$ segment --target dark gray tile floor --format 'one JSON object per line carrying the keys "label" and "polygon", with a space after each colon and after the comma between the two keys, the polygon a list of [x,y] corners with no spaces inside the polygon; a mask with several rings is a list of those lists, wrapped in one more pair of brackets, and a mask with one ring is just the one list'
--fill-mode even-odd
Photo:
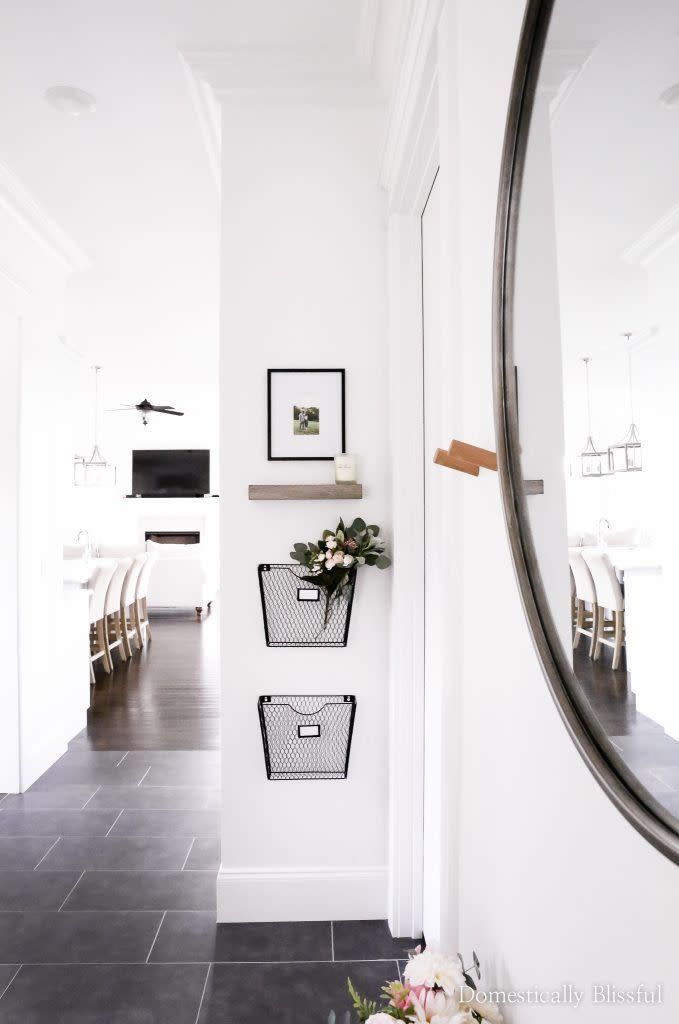
{"label": "dark gray tile floor", "polygon": [[339,1015],[350,1008],[345,986],[348,975],[370,996],[376,998],[384,981],[398,976],[398,961],[416,940],[392,940],[385,922],[323,922],[215,925],[215,886],[220,857],[219,824],[219,760],[214,751],[90,751],[78,736],[69,752],[23,796],[0,799],[0,1024],[180,1024],[256,1024],[275,1019],[278,1024],[326,1023],[331,1008]]}
{"label": "dark gray tile floor", "polygon": [[612,670],[610,651],[604,651],[599,662],[593,662],[588,656],[583,645],[574,653],[574,670],[598,720],[604,729],[613,747],[651,795],[672,814],[679,817],[679,742],[667,734],[660,724],[637,711],[632,678],[623,664],[618,670]]}

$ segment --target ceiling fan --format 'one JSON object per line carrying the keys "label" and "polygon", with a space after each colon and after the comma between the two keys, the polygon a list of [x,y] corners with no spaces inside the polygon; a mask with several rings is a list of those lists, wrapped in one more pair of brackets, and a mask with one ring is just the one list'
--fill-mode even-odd
{"label": "ceiling fan", "polygon": [[108,412],[127,411],[136,411],[140,413],[142,418],[142,424],[148,425],[148,416],[152,413],[158,413],[176,416],[182,416],[185,414],[169,405],[157,405],[150,403],[146,398],[142,401],[133,405],[123,405],[118,408],[107,410]]}

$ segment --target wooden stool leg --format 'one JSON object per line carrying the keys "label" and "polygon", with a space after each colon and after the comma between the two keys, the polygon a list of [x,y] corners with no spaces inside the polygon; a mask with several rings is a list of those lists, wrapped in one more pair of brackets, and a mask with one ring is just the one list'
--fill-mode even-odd
{"label": "wooden stool leg", "polygon": [[595,632],[595,636],[596,640],[594,648],[593,659],[595,661],[599,660],[601,652],[601,638],[603,638],[605,618],[605,610],[597,605],[597,624]]}
{"label": "wooden stool leg", "polygon": [[615,642],[612,666],[613,670],[618,669],[620,664],[624,635],[624,623],[623,625],[624,612],[616,611],[614,613],[615,632],[614,636]]}
{"label": "wooden stool leg", "polygon": [[128,658],[123,635],[121,611],[117,610],[114,615],[115,635],[118,642],[118,650],[122,661],[126,662]]}
{"label": "wooden stool leg", "polygon": [[143,632],[141,621],[141,611],[140,609],[141,599],[134,602],[134,620],[137,633],[137,644],[140,650],[144,647],[145,643],[144,630]]}
{"label": "wooden stool leg", "polygon": [[146,639],[149,643],[152,639],[152,633],[149,620],[147,599],[145,596],[142,600],[142,605],[143,619],[145,626]]}
{"label": "wooden stool leg", "polygon": [[573,649],[577,650],[580,640],[582,634],[578,631],[584,625],[584,615],[585,609],[584,602],[578,599],[577,604],[577,611],[574,635],[573,640]]}
{"label": "wooden stool leg", "polygon": [[108,647],[108,642],[106,634],[107,630],[104,620],[101,619],[96,622],[96,637],[99,650],[103,651],[102,663],[107,674],[111,674],[112,670],[112,664]]}
{"label": "wooden stool leg", "polygon": [[599,616],[599,606],[595,603],[592,608],[592,635],[589,648],[589,657],[593,659],[598,630]]}
{"label": "wooden stool leg", "polygon": [[130,641],[130,636],[128,618],[129,608],[121,607],[120,617],[121,623],[123,646],[127,658],[131,658],[133,654]]}

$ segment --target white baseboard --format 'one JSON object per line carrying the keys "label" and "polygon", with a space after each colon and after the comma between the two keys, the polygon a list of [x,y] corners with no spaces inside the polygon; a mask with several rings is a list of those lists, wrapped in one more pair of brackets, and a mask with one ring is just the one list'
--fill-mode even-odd
{"label": "white baseboard", "polygon": [[221,867],[217,880],[217,920],[221,923],[279,921],[350,920],[385,919],[387,915],[387,867],[320,869],[309,868],[287,869],[260,869],[250,870]]}

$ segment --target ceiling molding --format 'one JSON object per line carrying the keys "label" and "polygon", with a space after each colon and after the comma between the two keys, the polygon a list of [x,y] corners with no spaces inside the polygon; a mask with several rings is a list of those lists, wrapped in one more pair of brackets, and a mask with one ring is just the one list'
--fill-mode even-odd
{"label": "ceiling molding", "polygon": [[0,163],[0,207],[8,212],[27,232],[36,241],[69,272],[85,271],[91,264],[89,258],[77,244],[31,195],[15,175],[4,165]]}
{"label": "ceiling molding", "polygon": [[281,48],[268,49],[207,51],[184,51],[183,55],[193,73],[210,86],[217,100],[221,102],[258,103],[265,102],[272,105],[308,104],[325,105],[374,105],[381,102],[376,84],[369,69],[360,65],[354,56],[346,58],[322,51],[309,52]]}
{"label": "ceiling molding", "polygon": [[404,178],[410,173],[408,156],[413,139],[418,135],[431,101],[437,66],[437,31],[444,0],[413,0],[403,42],[390,106],[380,174],[380,184],[387,190],[392,208],[398,207],[397,194],[403,190]]}
{"label": "ceiling molding", "polygon": [[624,250],[621,255],[623,262],[631,265],[646,266],[656,258],[659,254],[679,240],[679,204],[671,209],[657,221],[644,233]]}
{"label": "ceiling molding", "polygon": [[0,265],[0,277],[5,283],[9,284],[12,289],[19,294],[25,297],[31,297],[34,293],[21,279],[4,265]]}
{"label": "ceiling molding", "polygon": [[185,77],[189,93],[199,125],[208,158],[210,169],[218,194],[221,194],[221,118],[219,105],[211,85],[183,53],[179,52],[179,58]]}
{"label": "ceiling molding", "polygon": [[556,42],[547,45],[543,56],[537,92],[549,99],[550,116],[553,120],[567,99],[598,44],[592,41],[570,42]]}
{"label": "ceiling molding", "polygon": [[375,47],[380,11],[380,0],[361,0],[356,45],[357,59],[365,66],[372,68],[374,59]]}

